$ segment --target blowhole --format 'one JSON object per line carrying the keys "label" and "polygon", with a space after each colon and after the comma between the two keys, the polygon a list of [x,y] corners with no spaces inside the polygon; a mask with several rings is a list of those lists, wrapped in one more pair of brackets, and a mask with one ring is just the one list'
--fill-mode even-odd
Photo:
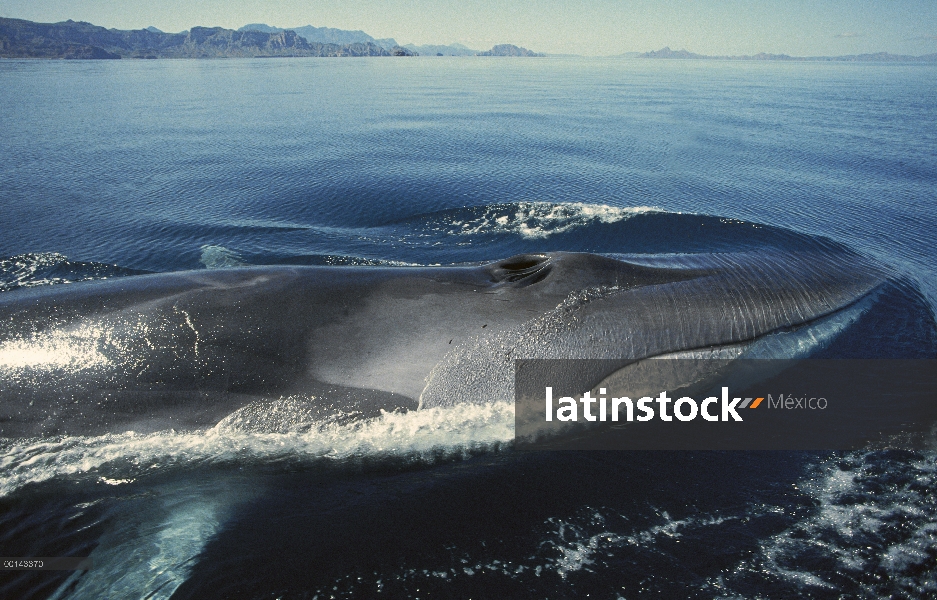
{"label": "blowhole", "polygon": [[525,254],[509,258],[497,263],[493,263],[489,268],[494,282],[511,283],[519,285],[529,285],[543,280],[548,274],[551,268],[549,256],[538,254]]}
{"label": "blowhole", "polygon": [[522,271],[539,265],[546,261],[548,257],[544,255],[538,255],[526,254],[509,258],[497,265],[499,268],[509,271]]}

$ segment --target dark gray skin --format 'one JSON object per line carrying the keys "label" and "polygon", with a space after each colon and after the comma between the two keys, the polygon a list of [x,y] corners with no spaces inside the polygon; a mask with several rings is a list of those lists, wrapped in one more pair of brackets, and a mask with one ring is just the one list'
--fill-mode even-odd
{"label": "dark gray skin", "polygon": [[[850,253],[810,251],[644,259],[643,264],[587,254],[561,253],[522,255],[480,266],[420,267],[258,267],[150,275],[15,291],[0,295],[0,438],[212,427],[241,406],[291,395],[315,396],[316,411],[356,410],[369,415],[383,409],[416,409],[421,397],[425,406],[472,400],[457,385],[439,391],[448,374],[470,367],[471,376],[458,375],[460,383],[486,376],[487,362],[496,345],[498,360],[543,356],[640,358],[681,349],[740,342],[827,315],[855,302],[886,279],[882,273]],[[504,376],[492,364],[491,375]]]}

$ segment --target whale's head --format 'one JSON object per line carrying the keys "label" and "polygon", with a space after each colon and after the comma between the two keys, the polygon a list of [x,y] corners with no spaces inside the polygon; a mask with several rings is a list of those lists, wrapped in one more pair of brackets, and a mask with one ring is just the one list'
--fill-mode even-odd
{"label": "whale's head", "polygon": [[822,246],[813,248],[769,249],[707,254],[603,256],[569,253],[525,254],[487,265],[487,270],[504,285],[525,286],[517,293],[559,299],[554,306],[511,328],[480,334],[454,348],[435,366],[420,396],[422,406],[446,405],[467,401],[511,400],[515,359],[610,359],[624,365],[652,358],[800,358],[822,354],[845,332],[875,311],[893,311],[893,304],[916,304],[914,311],[929,314],[918,293],[894,280],[888,270],[868,259],[838,247]]}

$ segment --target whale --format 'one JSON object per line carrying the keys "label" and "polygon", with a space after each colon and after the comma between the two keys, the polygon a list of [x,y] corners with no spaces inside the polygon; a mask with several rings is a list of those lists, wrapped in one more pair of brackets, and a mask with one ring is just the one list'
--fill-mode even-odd
{"label": "whale", "polygon": [[[888,270],[851,251],[832,246],[658,255],[602,255],[568,252],[528,253],[490,262],[441,266],[257,266],[151,274],[15,290],[0,295],[0,437],[13,438],[210,428],[240,410],[258,415],[289,400],[315,415],[364,414],[511,399],[514,360],[526,358],[599,358],[620,360],[614,369],[646,358],[684,351],[757,344],[771,336],[828,321],[870,303],[890,277]],[[595,383],[612,373],[597,373]]]}

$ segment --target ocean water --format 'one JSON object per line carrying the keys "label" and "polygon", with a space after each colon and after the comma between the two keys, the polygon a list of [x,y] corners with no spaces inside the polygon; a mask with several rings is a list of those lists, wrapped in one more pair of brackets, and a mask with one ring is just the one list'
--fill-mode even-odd
{"label": "ocean water", "polygon": [[[910,300],[917,336],[887,320],[898,337],[878,355],[937,356],[932,334],[937,298],[937,69],[930,65],[420,57],[415,59],[303,59],[188,61],[0,61],[0,294],[20,294],[24,288],[159,272],[258,265],[436,265],[493,260],[524,252],[563,250],[627,255],[701,253],[822,243],[845,246],[888,268]],[[94,556],[95,570],[77,573],[0,572],[0,596],[45,598],[584,597],[816,598],[937,596],[937,449],[929,442],[833,453],[776,452],[514,453],[512,405],[493,403],[386,414],[359,422],[253,431],[233,415],[208,430],[0,441],[0,545],[5,556]],[[15,353],[6,348],[0,369],[15,368]],[[282,398],[278,410],[294,415],[296,399]],[[862,345],[862,328],[849,343]]]}

